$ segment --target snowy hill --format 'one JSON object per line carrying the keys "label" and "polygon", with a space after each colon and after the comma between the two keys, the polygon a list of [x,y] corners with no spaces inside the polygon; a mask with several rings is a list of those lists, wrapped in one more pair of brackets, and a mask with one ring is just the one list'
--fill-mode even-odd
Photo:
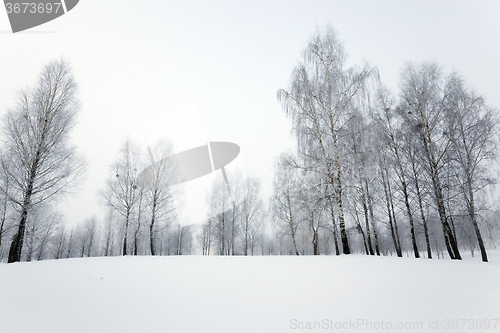
{"label": "snowy hill", "polygon": [[490,251],[491,263],[482,263],[478,257],[461,261],[384,257],[370,257],[361,255],[341,256],[234,257],[200,256],[85,258],[11,264],[0,264],[0,333],[173,332],[274,332],[317,331],[378,332],[391,330],[397,332],[500,332],[500,250]]}

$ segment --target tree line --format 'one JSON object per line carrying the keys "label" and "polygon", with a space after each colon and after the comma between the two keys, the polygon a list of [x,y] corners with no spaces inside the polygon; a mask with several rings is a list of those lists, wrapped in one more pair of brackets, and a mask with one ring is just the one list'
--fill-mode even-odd
{"label": "tree line", "polygon": [[[277,98],[293,125],[292,132],[297,142],[297,150],[284,153],[276,160],[272,196],[264,201],[259,178],[235,172],[215,179],[205,199],[210,210],[204,223],[183,226],[175,207],[183,198],[182,187],[173,185],[176,174],[175,166],[168,162],[173,150],[169,142],[158,142],[144,150],[129,139],[125,141],[109,169],[108,180],[98,194],[107,212],[106,218],[89,217],[73,228],[66,228],[64,218],[57,210],[57,201],[74,188],[87,164],[68,139],[79,110],[77,87],[68,62],[61,60],[51,62],[44,67],[33,89],[20,91],[15,108],[8,110],[3,119],[4,140],[0,158],[0,260],[10,262],[79,257],[127,255],[304,255],[364,253],[368,255],[386,255],[461,259],[464,251],[477,252],[487,261],[487,248],[495,246],[500,234],[499,213],[493,189],[496,182],[499,126],[498,110],[487,105],[483,98],[468,87],[464,79],[456,72],[447,73],[435,62],[407,63],[401,71],[398,94],[393,94],[380,80],[378,69],[368,64],[347,67],[345,50],[333,28],[328,27],[311,38],[291,76],[289,87],[278,91]],[[148,178],[138,176],[147,169]]]}
{"label": "tree line", "polygon": [[279,90],[278,97],[286,114],[292,121],[298,149],[281,157],[275,183],[274,211],[283,231],[290,237],[294,252],[298,254],[297,244],[298,230],[307,229],[314,254],[318,254],[319,231],[323,229],[333,240],[336,254],[349,254],[354,249],[371,255],[390,252],[402,257],[404,250],[410,250],[417,259],[421,254],[431,259],[434,251],[439,258],[445,250],[450,259],[461,259],[460,247],[479,251],[483,261],[487,261],[485,237],[494,245],[498,221],[489,208],[493,203],[486,190],[496,183],[499,125],[498,110],[488,106],[483,99],[467,86],[463,78],[456,72],[446,74],[436,62],[407,63],[401,71],[399,93],[395,95],[381,83],[377,69],[369,65],[346,67],[346,52],[335,31],[330,27],[312,38],[304,51],[302,60],[293,72],[289,89]]}

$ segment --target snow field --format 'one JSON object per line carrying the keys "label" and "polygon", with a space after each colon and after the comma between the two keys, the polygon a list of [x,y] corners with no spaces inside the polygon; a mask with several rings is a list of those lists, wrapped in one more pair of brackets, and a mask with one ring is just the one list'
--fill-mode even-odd
{"label": "snow field", "polygon": [[[0,333],[30,333],[219,332],[238,332],[249,333],[310,331],[319,332],[380,332],[384,331],[413,332],[500,332],[500,322],[493,330],[494,320],[500,318],[500,250],[491,250],[489,263],[482,263],[478,256],[460,261],[386,257],[372,257],[361,255],[339,256],[288,256],[228,257],[206,256],[134,257],[107,257],[54,260],[26,263],[0,264]],[[465,323],[464,329],[453,329],[451,320],[458,320],[459,328]],[[486,319],[491,321],[489,329],[485,329]],[[437,328],[428,328],[437,322]]]}

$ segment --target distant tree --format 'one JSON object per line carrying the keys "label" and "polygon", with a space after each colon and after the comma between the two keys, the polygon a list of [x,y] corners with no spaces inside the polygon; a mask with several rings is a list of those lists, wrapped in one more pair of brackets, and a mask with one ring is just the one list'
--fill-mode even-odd
{"label": "distant tree", "polygon": [[68,258],[72,257],[73,254],[74,256],[74,251],[76,248],[76,244],[75,246],[76,240],[76,233],[75,228],[72,228],[69,232],[65,257]]}
{"label": "distant tree", "polygon": [[137,212],[136,227],[134,232],[133,253],[134,255],[138,255],[139,240],[141,229],[142,224],[141,224],[143,216],[143,206],[144,188],[138,187],[139,195]]}
{"label": "distant tree", "polygon": [[213,236],[217,246],[217,253],[220,255],[230,254],[230,248],[227,244],[231,242],[231,207],[232,209],[231,201],[231,197],[223,178],[218,176],[213,183],[207,198],[208,203],[210,210],[209,212],[211,221]]}
{"label": "distant tree", "polygon": [[283,154],[277,164],[274,183],[274,190],[272,202],[272,213],[275,223],[282,229],[283,233],[290,236],[293,246],[293,250],[296,255],[299,255],[297,244],[297,231],[300,225],[301,221],[299,217],[300,203],[300,183],[297,174],[297,169],[291,167],[286,160]]}
{"label": "distant tree", "polygon": [[137,188],[136,179],[138,172],[140,157],[138,149],[129,139],[123,145],[118,158],[112,167],[112,172],[107,182],[106,188],[100,192],[105,204],[124,218],[124,230],[122,251],[122,255],[127,255],[128,247],[128,231],[132,216],[138,201],[139,195]]}
{"label": "distant tree", "polygon": [[39,243],[37,248],[38,252],[36,259],[41,261],[49,253],[50,247],[54,245],[54,239],[59,229],[63,228],[63,217],[59,212],[54,212],[45,216],[45,221],[43,221],[43,228],[40,232]]}
{"label": "distant tree", "polygon": [[42,260],[49,251],[49,247],[52,246],[53,239],[60,227],[62,227],[62,222],[63,218],[61,214],[56,211],[53,211],[51,206],[46,205],[40,205],[35,209],[34,209],[28,217],[26,228],[26,236],[25,238],[26,248],[23,252],[27,261],[38,260]]}
{"label": "distant tree", "polygon": [[96,249],[98,243],[98,222],[96,216],[91,217],[86,219],[83,223],[79,224],[77,228],[76,235],[78,241],[79,251],[79,257],[90,257],[97,253]]}
{"label": "distant tree", "polygon": [[67,247],[68,233],[65,228],[61,226],[61,227],[57,228],[56,232],[54,236],[53,245],[52,257],[55,259],[59,259],[63,258],[64,254],[65,251]]}
{"label": "distant tree", "polygon": [[300,179],[298,196],[300,217],[307,225],[305,232],[311,236],[310,240],[313,250],[314,255],[320,255],[320,232],[321,228],[325,223],[325,215],[327,206],[323,196],[325,186],[322,182],[323,179],[320,174],[310,172]]}
{"label": "distant tree", "polygon": [[212,240],[213,228],[214,218],[212,217],[208,217],[206,222],[202,225],[202,229],[201,233],[198,234],[198,238],[197,239],[199,244],[200,244],[202,251],[202,255],[210,255],[210,251],[212,246]]}
{"label": "distant tree", "polygon": [[116,217],[113,215],[113,211],[110,211],[105,219],[103,233],[102,238],[103,246],[102,244],[103,250],[103,256],[112,256],[114,252],[114,248],[117,229]]}
{"label": "distant tree", "polygon": [[249,239],[249,243],[250,253],[252,256],[255,255],[256,250],[258,246],[261,248],[261,254],[265,254],[266,250],[266,235],[265,231],[267,224],[267,215],[265,211],[261,211],[260,217],[252,226]]}
{"label": "distant tree", "polygon": [[258,179],[254,177],[249,177],[244,181],[243,188],[243,200],[241,206],[241,212],[243,240],[243,254],[248,256],[248,249],[250,248],[253,255],[253,249],[255,245],[259,220],[263,218],[263,205],[262,200],[260,197],[260,183]]}
{"label": "distant tree", "polygon": [[84,169],[83,159],[77,155],[75,148],[69,144],[69,134],[75,123],[79,107],[76,95],[77,86],[74,80],[69,65],[66,61],[60,60],[51,62],[45,66],[39,77],[38,82],[33,90],[20,92],[16,108],[8,111],[4,118],[5,153],[0,162],[14,191],[10,192],[4,187],[2,191],[12,202],[18,206],[20,212],[19,221],[15,226],[16,230],[10,247],[8,263],[20,261],[28,215],[31,209],[43,202],[54,199],[68,189],[77,179]]}
{"label": "distant tree", "polygon": [[178,224],[175,228],[175,235],[174,239],[175,247],[175,255],[191,254],[192,235],[190,226],[182,226]]}
{"label": "distant tree", "polygon": [[486,229],[486,239],[492,247],[497,248],[500,241],[500,211],[497,209],[493,210],[490,210],[486,212],[484,220]]}
{"label": "distant tree", "polygon": [[[149,208],[149,242],[151,255],[156,255],[155,244],[155,229],[161,223],[163,228],[167,227],[175,218],[175,210],[173,205],[174,199],[174,190],[172,184],[176,177],[176,173],[175,166],[169,156],[173,154],[171,145],[160,140],[153,149],[147,148],[151,163],[149,177],[144,187],[146,203]],[[139,191],[139,195],[141,206],[143,193]]]}

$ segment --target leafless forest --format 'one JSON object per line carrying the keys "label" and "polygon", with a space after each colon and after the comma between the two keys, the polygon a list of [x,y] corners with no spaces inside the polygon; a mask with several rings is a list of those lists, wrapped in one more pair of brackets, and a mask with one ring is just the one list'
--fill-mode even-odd
{"label": "leafless forest", "polygon": [[[285,114],[292,122],[298,150],[277,156],[272,196],[264,198],[258,177],[228,173],[230,191],[222,176],[216,179],[206,199],[211,211],[203,223],[184,226],[173,206],[184,195],[179,187],[169,186],[176,171],[167,163],[154,163],[171,155],[173,150],[168,142],[158,142],[146,152],[130,139],[124,143],[109,171],[109,180],[96,193],[107,210],[106,218],[88,217],[75,228],[67,228],[57,205],[78,182],[86,166],[85,158],[68,139],[80,111],[76,85],[69,63],[61,59],[47,64],[30,90],[19,91],[14,108],[7,111],[2,121],[4,140],[1,147],[0,174],[0,259],[9,262],[100,256],[141,255],[333,255],[357,253],[372,255],[459,259],[470,253],[488,262],[487,251],[498,243],[500,232],[500,209],[495,185],[498,178],[499,111],[490,105],[456,72],[445,72],[440,64],[433,62],[409,62],[400,70],[399,91],[391,91],[381,82],[377,68],[364,64],[348,67],[344,47],[333,28],[325,28],[311,38],[290,78],[289,86],[277,91],[277,98]],[[146,186],[135,182],[139,173],[151,164],[155,166],[154,176]]]}

